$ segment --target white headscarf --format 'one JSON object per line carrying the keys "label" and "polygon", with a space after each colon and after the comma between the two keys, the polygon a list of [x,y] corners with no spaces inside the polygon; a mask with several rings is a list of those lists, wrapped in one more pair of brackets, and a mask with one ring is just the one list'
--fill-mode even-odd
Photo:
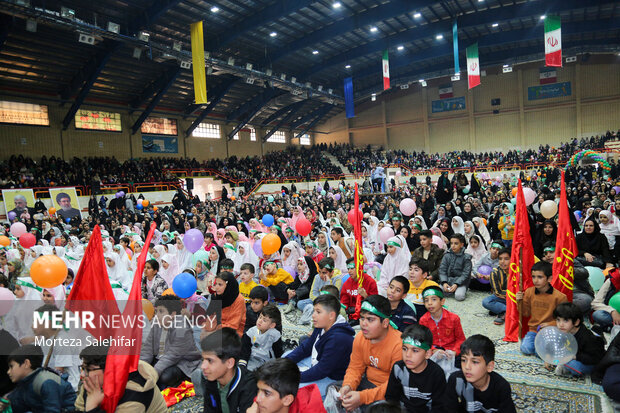
{"label": "white headscarf", "polygon": [[[46,288],[42,290],[49,292],[54,298],[54,305],[61,311],[64,307],[64,303],[66,296],[65,289],[63,284],[53,288]],[[41,299],[43,299],[43,291],[39,294],[41,294]]]}
{"label": "white headscarf", "polygon": [[305,254],[300,251],[298,244],[295,242],[289,242],[285,244],[282,250],[287,249],[291,251],[287,259],[283,259],[282,266],[287,267],[293,268],[296,273],[296,266],[299,258]]}
{"label": "white headscarf", "polygon": [[[465,235],[463,219],[459,216],[454,216],[451,220],[451,226],[453,230],[454,233],[457,234]],[[457,222],[457,224],[454,223],[455,219]]]}
{"label": "white headscarf", "polygon": [[483,241],[486,246],[489,246],[491,242],[491,237],[489,232],[484,222],[483,218],[479,217],[474,217],[472,220],[475,226],[476,222],[480,225],[478,227],[477,225],[478,233],[482,236],[483,240]]}
{"label": "white headscarf", "polygon": [[177,262],[179,270],[181,271],[188,268],[192,268],[192,258],[193,254],[186,248],[182,242],[180,244],[181,248],[179,248],[179,243],[176,243],[172,250],[176,252],[175,253],[177,258]]}
{"label": "white headscarf", "polygon": [[33,312],[43,304],[41,296],[42,288],[36,285],[30,277],[18,277],[15,285],[19,285],[24,293],[24,298],[15,298],[15,302],[9,313],[4,318],[4,328],[14,336],[18,340],[29,336],[33,336],[32,326]]}
{"label": "white headscarf", "polygon": [[[172,286],[172,282],[175,277],[180,273],[177,260],[174,255],[170,254],[166,254],[161,258],[162,264],[158,273],[166,282],[168,286]],[[169,264],[168,270],[162,266],[164,261]]]}
{"label": "white headscarf", "polygon": [[608,218],[608,222],[606,225],[599,221],[600,232],[605,235],[608,241],[609,247],[612,250],[615,246],[615,237],[620,234],[620,222],[616,216],[616,215],[607,210],[602,210],[598,215],[603,215]]}
{"label": "white headscarf", "polygon": [[[241,265],[248,263],[253,265],[255,269],[259,269],[259,260],[249,242],[245,241],[239,241],[238,244],[237,252],[234,259],[235,267],[234,269],[237,270],[237,265],[239,268],[239,273]],[[243,250],[243,253],[240,251]]]}
{"label": "white headscarf", "polygon": [[478,247],[474,249],[470,242],[468,246],[465,251],[468,255],[469,253],[472,257],[472,269],[477,267],[477,265],[484,255],[486,255],[487,251],[484,244],[485,243],[480,240],[480,236],[476,235],[473,235],[472,238],[476,237],[478,239],[479,243]]}
{"label": "white headscarf", "polygon": [[114,267],[110,268],[106,261],[106,266],[110,280],[118,282],[126,289],[129,290],[132,284],[132,275],[127,269],[123,268],[119,255],[115,253],[112,252],[104,254],[104,257],[112,259],[115,263]]}
{"label": "white headscarf", "polygon": [[341,248],[337,245],[331,245],[333,246],[329,247],[334,249],[336,253],[335,268],[339,269],[343,274],[346,274],[348,270],[347,271],[346,261],[346,257],[344,253]]}
{"label": "white headscarf", "polygon": [[377,284],[380,294],[385,295],[390,282],[394,277],[400,275],[408,278],[409,265],[411,254],[405,239],[402,235],[397,235],[389,239],[387,243],[388,246],[394,246],[397,250],[392,254],[387,254],[382,265],[380,279]]}

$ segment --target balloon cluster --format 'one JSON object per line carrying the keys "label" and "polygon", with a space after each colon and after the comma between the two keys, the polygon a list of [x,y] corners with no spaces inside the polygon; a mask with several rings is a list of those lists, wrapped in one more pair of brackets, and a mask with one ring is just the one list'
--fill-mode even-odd
{"label": "balloon cluster", "polygon": [[571,157],[567,163],[565,168],[572,167],[576,167],[583,158],[587,158],[598,163],[599,165],[604,171],[609,172],[611,168],[610,164],[598,153],[594,151],[590,150],[582,150]]}

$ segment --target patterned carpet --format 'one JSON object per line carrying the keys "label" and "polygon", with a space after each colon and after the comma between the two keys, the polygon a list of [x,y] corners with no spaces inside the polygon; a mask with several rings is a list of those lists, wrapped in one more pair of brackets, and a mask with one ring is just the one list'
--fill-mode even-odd
{"label": "patterned carpet", "polygon": [[[525,356],[520,353],[518,343],[507,343],[503,341],[504,327],[493,325],[493,319],[481,305],[481,301],[488,293],[469,292],[466,300],[461,303],[449,298],[446,303],[447,309],[460,315],[466,337],[478,333],[485,334],[496,343],[496,371],[503,375],[511,384],[515,403],[519,412],[580,413],[613,413],[611,404],[600,386],[592,383],[589,378],[579,379],[557,376],[544,369],[542,361],[538,358]],[[298,325],[300,311],[283,315],[283,339],[297,339],[311,330],[309,326]],[[169,410],[176,412],[202,412],[202,398],[193,397],[183,401]]]}

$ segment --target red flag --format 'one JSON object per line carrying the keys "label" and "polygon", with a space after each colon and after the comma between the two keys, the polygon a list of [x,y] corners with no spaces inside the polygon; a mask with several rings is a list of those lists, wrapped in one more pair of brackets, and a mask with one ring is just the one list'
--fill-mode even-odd
{"label": "red flag", "polygon": [[504,341],[515,342],[519,340],[519,325],[521,325],[521,338],[528,332],[527,325],[529,318],[520,317],[519,311],[517,305],[516,292],[523,291],[533,285],[531,274],[531,269],[534,263],[534,253],[530,233],[530,229],[527,210],[524,198],[521,180],[519,178],[518,185],[515,225],[507,284],[506,304],[505,333]]}
{"label": "red flag", "polygon": [[[106,367],[104,377],[104,399],[101,406],[106,412],[111,413],[115,411],[120,399],[124,394],[129,373],[137,370],[139,361],[142,338],[142,328],[132,328],[116,329],[116,338],[125,336],[133,340],[131,346],[124,346],[117,341],[117,345],[111,346],[106,359]],[[136,320],[142,315],[142,305],[141,286],[142,276],[149,248],[143,248],[137,262],[137,266],[128,300],[123,313],[124,318]],[[156,226],[153,222],[145,242],[146,247],[150,244]]]}
{"label": "red flag", "polygon": [[578,252],[574,232],[571,224],[567,200],[564,171],[561,172],[561,196],[559,206],[559,216],[558,229],[556,241],[556,248],[554,257],[552,286],[567,296],[568,301],[572,302],[573,298],[574,271],[574,266],[573,261]]}
{"label": "red flag", "polygon": [[[76,275],[74,283],[66,302],[65,309],[74,312],[89,311],[98,315],[102,314],[111,315],[119,313],[115,297],[107,276],[107,271],[104,259],[100,227],[96,225],[93,230],[81,264]],[[101,323],[94,323],[95,328],[86,327],[86,330],[99,340],[103,338],[108,338],[112,336],[111,329],[106,327]]]}
{"label": "red flag", "polygon": [[[353,226],[354,230],[355,248],[354,255],[356,268],[356,272],[359,286],[360,289],[363,284],[364,261],[363,250],[363,245],[361,227],[362,213],[359,208],[359,200],[358,185],[356,182],[355,187],[354,210],[354,224]],[[356,320],[359,319],[361,308],[362,296],[357,294],[356,311],[351,317]]]}

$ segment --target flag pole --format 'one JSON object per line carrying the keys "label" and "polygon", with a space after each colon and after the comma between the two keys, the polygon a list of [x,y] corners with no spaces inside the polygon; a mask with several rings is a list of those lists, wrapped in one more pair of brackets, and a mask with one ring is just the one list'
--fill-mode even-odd
{"label": "flag pole", "polygon": [[[522,293],[523,287],[523,252],[522,247],[519,251],[519,277],[518,284],[519,288],[518,291]],[[517,300],[518,320],[518,327],[519,341],[522,336],[522,304],[523,300]]]}

